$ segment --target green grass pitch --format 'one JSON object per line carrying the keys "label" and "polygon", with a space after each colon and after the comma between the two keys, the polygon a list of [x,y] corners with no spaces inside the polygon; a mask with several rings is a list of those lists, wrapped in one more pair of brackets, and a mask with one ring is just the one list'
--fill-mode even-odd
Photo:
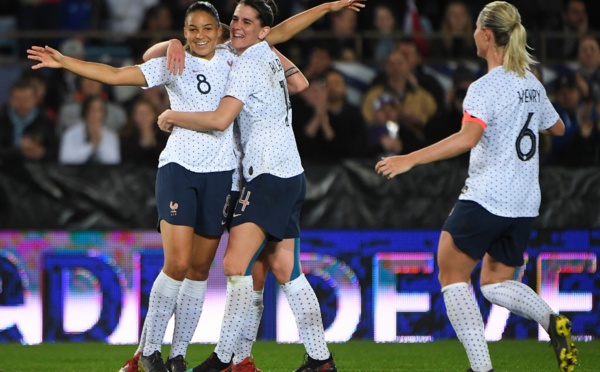
{"label": "green grass pitch", "polygon": [[[416,371],[439,372],[463,372],[469,367],[465,353],[460,343],[455,340],[416,344],[378,344],[367,341],[352,341],[344,343],[330,344],[330,348],[333,352],[339,372]],[[51,372],[116,372],[126,360],[130,358],[136,347],[132,345],[110,345],[99,343],[67,343],[26,346],[15,344],[0,344],[0,372],[34,372],[38,371]],[[539,372],[558,371],[553,352],[547,343],[530,340],[505,340],[488,344],[496,372],[513,371]],[[280,344],[260,341],[254,345],[253,354],[258,367],[265,372],[290,372],[303,363],[304,348],[300,344]],[[590,342],[578,342],[580,364],[575,368],[575,372],[600,371],[600,340]],[[187,358],[190,368],[204,360],[214,348],[213,344],[193,344],[188,349]],[[169,352],[166,344],[163,348],[163,357]]]}

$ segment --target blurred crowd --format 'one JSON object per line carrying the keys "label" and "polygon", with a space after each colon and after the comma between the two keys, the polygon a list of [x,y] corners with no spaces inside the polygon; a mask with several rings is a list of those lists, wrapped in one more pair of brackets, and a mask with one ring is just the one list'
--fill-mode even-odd
{"label": "blurred crowd", "polygon": [[[485,67],[477,57],[473,37],[476,16],[487,0],[371,0],[362,12],[343,11],[324,18],[299,37],[281,46],[281,50],[300,67],[311,83],[307,90],[292,98],[293,123],[300,152],[305,161],[336,162],[349,158],[377,159],[382,156],[407,153],[426,146],[460,130],[463,100],[470,84],[485,72]],[[129,87],[108,87],[94,81],[79,78],[62,70],[32,70],[27,65],[8,89],[7,98],[0,111],[0,164],[23,160],[58,162],[66,164],[114,164],[133,162],[157,166],[159,153],[164,148],[168,135],[157,130],[156,117],[170,105],[164,88],[141,89]],[[540,139],[541,161],[545,164],[576,166],[600,165],[600,49],[595,21],[590,15],[600,5],[593,1],[575,0],[524,0],[513,2],[519,9],[528,32],[534,56],[544,63],[532,66],[532,71],[544,84],[567,129],[564,137]],[[0,39],[0,58],[23,57],[28,46],[49,44],[56,47],[69,56],[118,64],[138,63],[143,52],[154,43],[174,37],[181,38],[185,10],[193,0],[18,0],[0,3],[0,30],[39,31],[17,39]],[[318,0],[279,0],[281,20],[323,2]],[[92,31],[112,32],[110,37],[48,37],[43,31],[72,31],[72,36]],[[228,24],[236,0],[214,0],[223,22]],[[109,59],[117,54],[123,60]]]}

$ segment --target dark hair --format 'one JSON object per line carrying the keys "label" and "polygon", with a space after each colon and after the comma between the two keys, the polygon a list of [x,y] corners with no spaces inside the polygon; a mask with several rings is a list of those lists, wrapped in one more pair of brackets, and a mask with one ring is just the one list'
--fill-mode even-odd
{"label": "dark hair", "polygon": [[105,113],[106,115],[106,106],[103,99],[99,96],[93,95],[85,98],[81,106],[81,116],[84,120],[85,119],[90,109],[92,103],[97,100],[103,103]]}
{"label": "dark hair", "polygon": [[188,16],[192,13],[198,11],[203,11],[207,13],[211,14],[218,24],[220,24],[220,18],[217,9],[211,3],[204,1],[197,1],[189,6],[186,11],[184,19],[187,20]]}
{"label": "dark hair", "polygon": [[13,84],[10,91],[13,92],[14,90],[18,90],[31,89],[34,93],[36,92],[36,88],[33,84],[31,80],[25,78],[21,78],[13,83]]}
{"label": "dark hair", "polygon": [[227,25],[223,23],[220,23],[221,29],[222,29],[222,33],[221,38],[224,40],[229,40],[230,38],[230,27]]}
{"label": "dark hair", "polygon": [[278,12],[278,8],[274,0],[239,0],[237,5],[244,5],[249,6],[253,8],[258,12],[258,16],[261,22],[261,26],[267,26],[271,27],[274,26],[275,16]]}

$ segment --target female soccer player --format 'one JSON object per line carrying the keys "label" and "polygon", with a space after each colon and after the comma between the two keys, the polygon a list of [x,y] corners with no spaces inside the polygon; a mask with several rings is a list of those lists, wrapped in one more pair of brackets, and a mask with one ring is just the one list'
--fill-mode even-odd
{"label": "female soccer player", "polygon": [[468,285],[472,272],[480,260],[483,260],[480,281],[482,294],[491,302],[538,323],[549,333],[561,371],[572,371],[577,361],[577,351],[571,339],[571,324],[567,318],[554,312],[547,303],[525,284],[513,280],[516,269],[524,263],[523,256],[540,203],[538,132],[561,136],[564,132],[564,124],[549,101],[543,86],[527,68],[534,61],[526,49],[526,32],[517,9],[506,1],[495,1],[486,5],[479,15],[474,36],[478,56],[487,61],[488,72],[470,86],[463,104],[464,114],[460,132],[421,150],[406,155],[384,158],[377,163],[375,169],[378,174],[390,179],[420,164],[425,164],[456,156],[471,149],[469,175],[456,205],[444,224],[438,246],[439,277],[448,317],[466,351],[471,366],[469,371],[494,371],[485,338],[482,316]]}
{"label": "female soccer player", "polygon": [[[195,130],[227,130],[237,116],[244,156],[242,162],[244,185],[234,211],[232,225],[223,264],[228,281],[226,305],[219,343],[214,355],[193,371],[227,370],[238,339],[243,337],[244,314],[252,304],[252,279],[251,272],[253,257],[265,248],[269,265],[287,297],[295,317],[308,354],[307,362],[297,371],[336,371],[335,364],[326,344],[318,300],[314,292],[301,271],[299,260],[299,214],[305,193],[305,180],[291,125],[291,112],[286,77],[296,73],[295,67],[286,67],[264,40],[271,30],[277,5],[271,0],[240,0],[230,23],[232,46],[239,55],[232,69],[225,95],[215,111],[193,113],[168,110],[159,116],[159,127],[167,132],[179,127]],[[252,358],[248,355],[232,368],[237,371],[257,371]],[[353,0],[347,0],[347,6],[357,6]],[[273,243],[264,245],[265,238]]]}

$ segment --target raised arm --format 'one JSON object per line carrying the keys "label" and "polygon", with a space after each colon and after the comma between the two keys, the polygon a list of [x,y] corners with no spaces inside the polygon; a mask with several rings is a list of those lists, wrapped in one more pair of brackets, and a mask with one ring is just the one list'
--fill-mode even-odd
{"label": "raised arm", "polygon": [[165,110],[158,118],[158,124],[161,130],[167,132],[171,132],[173,127],[176,126],[197,131],[206,131],[210,130],[223,131],[231,125],[243,107],[243,103],[237,99],[230,96],[226,96],[222,98],[218,107],[215,111],[199,112],[185,112],[169,110]]}
{"label": "raised arm", "polygon": [[364,8],[366,0],[343,0],[324,3],[293,16],[285,20],[281,23],[272,28],[266,39],[269,45],[276,45],[287,41],[325,15],[330,12],[336,12],[347,8],[357,12]]}
{"label": "raised arm", "polygon": [[32,69],[47,68],[64,68],[80,76],[106,84],[113,85],[147,86],[146,80],[141,70],[135,66],[130,66],[118,68],[104,64],[89,62],[62,55],[60,52],[48,46],[44,47],[36,46],[32,46],[32,48],[27,50],[28,55],[28,59],[40,62],[33,66]]}
{"label": "raised arm", "polygon": [[282,64],[284,70],[289,93],[291,95],[299,93],[303,91],[308,88],[309,82],[301,71],[286,57],[281,53],[274,47],[270,47],[279,58]]}

